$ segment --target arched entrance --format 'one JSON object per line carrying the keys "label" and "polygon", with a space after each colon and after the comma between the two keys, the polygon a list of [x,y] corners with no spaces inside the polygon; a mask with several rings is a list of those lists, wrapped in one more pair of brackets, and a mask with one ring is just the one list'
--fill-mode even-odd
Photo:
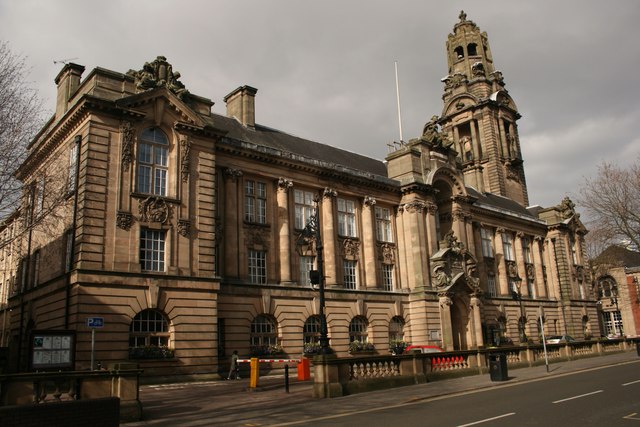
{"label": "arched entrance", "polygon": [[452,305],[450,306],[451,314],[451,324],[453,347],[454,350],[467,350],[471,341],[470,333],[471,331],[469,295],[461,293],[456,293],[452,299]]}

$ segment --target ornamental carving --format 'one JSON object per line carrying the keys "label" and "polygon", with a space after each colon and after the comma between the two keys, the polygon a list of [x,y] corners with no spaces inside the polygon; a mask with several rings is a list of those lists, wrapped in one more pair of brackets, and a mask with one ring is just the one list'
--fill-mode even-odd
{"label": "ornamental carving", "polygon": [[177,227],[178,233],[184,237],[188,237],[190,234],[190,220],[184,219],[179,219],[178,222]]}
{"label": "ornamental carving", "polygon": [[124,230],[129,230],[132,224],[133,220],[133,216],[130,212],[119,211],[117,212],[116,221],[116,226]]}
{"label": "ornamental carving", "polygon": [[328,187],[325,187],[323,191],[323,198],[337,197],[338,193],[336,190]]}
{"label": "ornamental carving", "polygon": [[483,63],[481,62],[477,62],[472,65],[472,73],[473,77],[485,77],[486,75]]}
{"label": "ornamental carving", "polygon": [[426,208],[427,204],[421,201],[413,201],[411,202],[405,203],[402,207],[406,212],[413,213],[419,213],[423,211]]}
{"label": "ornamental carving", "polygon": [[251,225],[245,227],[247,243],[248,247],[264,247],[268,246],[269,240],[269,229],[263,226]]}
{"label": "ornamental carving", "polygon": [[243,176],[243,172],[241,170],[232,168],[226,168],[223,173],[224,177],[229,180],[235,182],[237,182],[238,179]]}
{"label": "ornamental carving", "polygon": [[573,268],[575,268],[575,277],[578,282],[583,282],[585,279],[585,274],[584,267],[580,265],[577,265]]}
{"label": "ornamental carving", "polygon": [[121,160],[124,171],[128,171],[130,165],[132,161],[132,148],[133,146],[135,133],[132,126],[131,122],[127,121],[122,121],[120,127],[120,131],[122,138],[122,155]]}
{"label": "ornamental carving", "polygon": [[568,219],[575,215],[575,205],[567,195],[558,206],[559,211],[560,210],[562,218],[564,219]]}
{"label": "ornamental carving", "polygon": [[166,222],[169,217],[169,207],[163,198],[151,196],[141,202],[139,206],[140,221],[145,222],[155,222],[163,224]]}
{"label": "ornamental carving", "polygon": [[363,204],[366,206],[371,207],[375,205],[376,204],[376,200],[374,197],[370,196],[365,196],[364,199]]}
{"label": "ornamental carving", "polygon": [[513,261],[506,261],[507,273],[509,277],[513,278],[517,276],[518,276],[518,272],[516,263]]}
{"label": "ornamental carving", "polygon": [[161,87],[165,87],[175,94],[179,99],[184,100],[189,95],[189,91],[185,87],[183,83],[179,81],[181,74],[172,70],[172,65],[167,61],[165,56],[157,56],[155,60],[144,64],[142,69],[138,71],[130,70],[127,75],[132,76],[135,81],[136,89],[141,92]]}
{"label": "ornamental carving", "polygon": [[188,136],[182,136],[180,139],[180,145],[182,150],[181,169],[181,173],[182,181],[186,183],[189,179],[190,171],[190,159],[191,141]]}
{"label": "ornamental carving", "polygon": [[342,253],[344,258],[350,260],[357,260],[359,251],[360,242],[350,239],[345,239],[342,246]]}
{"label": "ornamental carving", "polygon": [[293,183],[292,180],[286,178],[280,177],[278,180],[277,184],[278,190],[288,191],[290,189],[289,188],[293,187]]}
{"label": "ornamental carving", "polygon": [[535,269],[533,264],[526,264],[525,268],[526,270],[526,274],[527,278],[532,280],[535,279]]}
{"label": "ornamental carving", "polygon": [[387,243],[383,243],[380,246],[379,254],[380,252],[380,259],[383,264],[395,264],[395,246],[391,244]]}
{"label": "ornamental carving", "polygon": [[423,129],[423,134],[418,140],[426,143],[436,148],[449,148],[453,145],[453,141],[449,138],[447,134],[438,129],[438,123],[439,117],[434,115],[429,122],[426,123]]}
{"label": "ornamental carving", "polygon": [[504,86],[504,80],[503,75],[501,71],[496,70],[489,75],[492,77],[493,77],[494,81],[498,83],[499,85]]}

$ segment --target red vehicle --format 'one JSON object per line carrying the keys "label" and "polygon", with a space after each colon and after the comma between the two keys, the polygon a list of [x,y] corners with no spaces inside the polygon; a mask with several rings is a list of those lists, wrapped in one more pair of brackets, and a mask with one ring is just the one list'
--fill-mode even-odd
{"label": "red vehicle", "polygon": [[410,354],[415,352],[422,353],[436,353],[443,352],[445,351],[441,348],[437,346],[431,345],[411,345],[406,347],[404,351],[405,354]]}

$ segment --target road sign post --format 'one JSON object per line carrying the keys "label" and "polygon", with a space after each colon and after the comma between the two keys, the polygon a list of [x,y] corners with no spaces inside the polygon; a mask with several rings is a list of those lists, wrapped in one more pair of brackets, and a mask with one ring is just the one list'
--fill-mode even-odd
{"label": "road sign post", "polygon": [[95,349],[95,335],[96,329],[104,327],[104,318],[100,317],[91,317],[86,319],[86,323],[87,327],[91,328],[92,332],[91,339],[91,370],[94,371]]}

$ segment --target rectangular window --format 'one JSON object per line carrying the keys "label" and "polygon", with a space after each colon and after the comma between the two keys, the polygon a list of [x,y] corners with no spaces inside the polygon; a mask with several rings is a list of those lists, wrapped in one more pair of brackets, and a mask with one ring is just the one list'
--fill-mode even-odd
{"label": "rectangular window", "polygon": [[392,237],[391,218],[390,209],[381,207],[375,207],[376,225],[376,236],[378,241],[389,242],[393,241]]}
{"label": "rectangular window", "polygon": [[306,226],[310,219],[315,213],[314,193],[312,192],[300,190],[294,190],[295,229],[302,229]]}
{"label": "rectangular window", "polygon": [[488,293],[490,297],[494,297],[497,296],[497,291],[496,276],[492,274],[489,274],[487,283],[488,285]]}
{"label": "rectangular window", "polygon": [[356,261],[348,260],[343,260],[343,268],[344,280],[345,288],[354,290],[357,289],[357,265]]}
{"label": "rectangular window", "polygon": [[578,259],[576,247],[576,243],[575,239],[571,236],[569,240],[570,248],[572,256],[573,263],[574,265],[578,265],[579,264]]}
{"label": "rectangular window", "polygon": [[248,180],[245,183],[245,221],[255,223],[266,224],[266,183]]}
{"label": "rectangular window", "polygon": [[337,198],[338,210],[338,234],[341,236],[352,237],[356,237],[355,205],[354,201]]}
{"label": "rectangular window", "polygon": [[249,250],[248,257],[248,270],[249,282],[255,284],[267,284],[266,258],[266,251]]}
{"label": "rectangular window", "polygon": [[484,257],[489,258],[494,258],[493,247],[493,234],[491,230],[482,227],[480,230],[482,247],[482,253]]}
{"label": "rectangular window", "polygon": [[310,273],[314,268],[314,257],[308,256],[300,256],[300,284],[304,286],[311,286],[310,279]]}
{"label": "rectangular window", "polygon": [[393,265],[389,264],[382,264],[381,273],[382,271],[382,279],[383,289],[387,291],[392,291],[394,288],[394,282],[393,277],[394,279]]}
{"label": "rectangular window", "polygon": [[137,149],[138,169],[137,186],[137,190],[142,193],[159,195],[160,196],[166,196],[168,166],[168,147],[145,143],[139,143]]}
{"label": "rectangular window", "polygon": [[513,237],[509,234],[505,232],[506,233],[502,233],[503,247],[503,251],[504,259],[507,261],[513,261],[515,260],[513,250]]}
{"label": "rectangular window", "polygon": [[142,228],[140,232],[140,262],[142,270],[144,271],[165,272],[165,231],[161,230],[151,230]]}
{"label": "rectangular window", "polygon": [[69,159],[68,170],[67,191],[70,193],[75,191],[76,185],[76,181],[77,177],[76,174],[78,158],[78,144],[74,143],[70,150]]}

